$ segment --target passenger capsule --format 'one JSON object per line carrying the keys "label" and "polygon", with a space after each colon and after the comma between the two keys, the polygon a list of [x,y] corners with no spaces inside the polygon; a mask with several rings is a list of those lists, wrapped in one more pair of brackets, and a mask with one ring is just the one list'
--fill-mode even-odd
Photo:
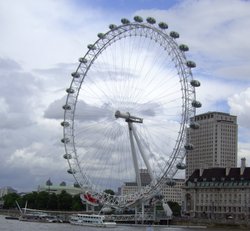
{"label": "passenger capsule", "polygon": [[72,74],[71,72],[71,76],[74,78],[79,78],[80,76],[81,75],[77,72],[73,72]]}
{"label": "passenger capsule", "polygon": [[98,33],[98,35],[97,35],[100,39],[104,39],[105,38],[105,34],[103,33]]}
{"label": "passenger capsule", "polygon": [[143,18],[139,16],[135,16],[134,18],[134,22],[135,21],[140,23],[143,22]]}
{"label": "passenger capsule", "polygon": [[71,124],[68,123],[70,122],[65,121],[61,122],[61,126],[66,127],[67,127]]}
{"label": "passenger capsule", "polygon": [[68,160],[71,159],[72,159],[72,158],[71,154],[65,154],[64,153],[63,158]]}
{"label": "passenger capsule", "polygon": [[82,63],[86,64],[87,63],[87,59],[82,57],[80,59],[79,57],[79,62]]}
{"label": "passenger capsule", "polygon": [[156,22],[156,21],[153,17],[149,17],[145,20],[150,24],[155,24]]}
{"label": "passenger capsule", "polygon": [[62,107],[64,110],[71,110],[71,106],[66,104]]}
{"label": "passenger capsule", "polygon": [[129,24],[130,22],[128,19],[124,18],[121,19],[122,24]]}
{"label": "passenger capsule", "polygon": [[157,25],[162,29],[167,29],[168,27],[168,26],[165,22],[161,22]]}
{"label": "passenger capsule", "polygon": [[184,148],[187,150],[193,150],[194,148],[193,144],[189,143],[185,145],[184,144]]}
{"label": "passenger capsule", "polygon": [[191,80],[190,83],[193,87],[199,87],[200,86],[200,82],[197,80]]}
{"label": "passenger capsule", "polygon": [[165,182],[167,183],[165,184],[171,187],[175,186],[176,184],[175,180],[171,179],[169,179]]}
{"label": "passenger capsule", "polygon": [[196,63],[193,61],[187,61],[186,64],[188,67],[192,68],[196,67]]}
{"label": "passenger capsule", "polygon": [[171,37],[175,39],[178,38],[179,38],[179,33],[174,31],[171,31],[170,34]]}
{"label": "passenger capsule", "polygon": [[118,27],[114,24],[110,24],[109,27],[109,29],[113,30],[114,29]]}
{"label": "passenger capsule", "polygon": [[200,126],[199,123],[195,122],[191,122],[189,126],[191,127],[189,128],[195,129],[199,129]]}
{"label": "passenger capsule", "polygon": [[189,49],[190,48],[186,45],[184,44],[180,44],[182,45],[179,45],[179,49],[182,51],[188,51]]}
{"label": "passenger capsule", "polygon": [[76,170],[71,168],[72,169],[68,169],[67,172],[70,174],[75,174],[76,172]]}
{"label": "passenger capsule", "polygon": [[89,50],[96,50],[96,47],[92,44],[90,44],[87,46]]}
{"label": "passenger capsule", "polygon": [[198,101],[195,100],[192,102],[192,106],[196,108],[199,108],[203,105]]}
{"label": "passenger capsule", "polygon": [[186,169],[186,165],[183,163],[179,163],[176,165],[177,169],[183,170]]}
{"label": "passenger capsule", "polygon": [[76,91],[75,90],[71,88],[68,88],[67,90],[66,88],[66,92],[70,94],[72,94]]}
{"label": "passenger capsule", "polygon": [[70,139],[68,138],[64,138],[60,140],[62,141],[61,142],[66,144],[67,143],[71,142],[70,141]]}

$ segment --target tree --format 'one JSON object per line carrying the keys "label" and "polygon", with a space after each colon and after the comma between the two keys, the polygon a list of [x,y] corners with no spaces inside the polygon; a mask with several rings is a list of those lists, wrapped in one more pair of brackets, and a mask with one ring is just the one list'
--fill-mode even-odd
{"label": "tree", "polygon": [[180,216],[181,214],[181,206],[176,202],[169,201],[167,202],[172,211],[174,216]]}
{"label": "tree", "polygon": [[39,192],[36,199],[36,205],[37,209],[47,209],[49,198],[49,193],[44,191],[40,192]]}
{"label": "tree", "polygon": [[22,206],[20,203],[20,206],[24,207],[27,201],[28,205],[28,208],[35,209],[37,208],[37,198],[38,194],[37,192],[34,192],[27,194],[22,197]]}
{"label": "tree", "polygon": [[17,204],[16,206],[16,201],[21,197],[16,193],[10,193],[8,194],[4,196],[3,195],[4,203],[3,208],[8,209],[12,208],[16,208]]}
{"label": "tree", "polygon": [[113,196],[114,194],[115,196],[115,192],[111,189],[108,189],[104,190],[105,193]]}
{"label": "tree", "polygon": [[50,194],[49,193],[49,198],[47,206],[47,209],[52,210],[56,210],[58,207],[58,199],[56,194],[54,193]]}
{"label": "tree", "polygon": [[64,190],[58,195],[58,209],[63,210],[71,210],[72,208],[72,196],[69,194]]}
{"label": "tree", "polygon": [[77,211],[83,210],[86,205],[84,206],[81,201],[80,196],[79,194],[75,195],[74,195],[72,199],[72,210]]}

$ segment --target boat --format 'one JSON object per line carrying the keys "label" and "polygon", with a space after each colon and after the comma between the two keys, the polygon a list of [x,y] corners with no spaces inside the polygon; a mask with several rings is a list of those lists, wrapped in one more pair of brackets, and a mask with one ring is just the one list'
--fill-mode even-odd
{"label": "boat", "polygon": [[104,215],[99,215],[91,214],[93,215],[87,214],[74,214],[72,215],[71,215],[69,220],[70,224],[74,225],[89,226],[100,227],[104,227],[111,228],[116,227],[116,222],[115,222],[111,220],[107,220]]}
{"label": "boat", "polygon": [[57,216],[51,215],[46,212],[45,212],[41,210],[31,209],[27,208],[27,201],[25,207],[26,208],[20,208],[19,204],[16,202],[18,208],[20,213],[19,220],[20,221],[24,221],[39,222],[56,223],[63,223],[63,221]]}
{"label": "boat", "polygon": [[22,221],[41,222],[52,223],[63,223],[63,221],[56,216],[53,216],[43,212],[37,211],[33,211],[31,212],[27,212],[23,213],[19,216],[19,220]]}

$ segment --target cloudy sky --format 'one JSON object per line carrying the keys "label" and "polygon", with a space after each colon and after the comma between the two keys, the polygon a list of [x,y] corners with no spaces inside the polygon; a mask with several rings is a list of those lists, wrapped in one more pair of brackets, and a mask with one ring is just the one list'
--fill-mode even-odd
{"label": "cloudy sky", "polygon": [[248,118],[250,111],[250,45],[249,41],[250,33],[250,2],[241,0],[185,0],[181,1],[147,0],[48,0],[41,1],[25,0],[1,0],[0,5],[0,79],[0,119],[0,155],[1,159],[0,178],[0,187],[11,186],[19,191],[36,190],[37,186],[44,183],[50,178],[54,184],[58,184],[62,181],[73,183],[72,177],[66,173],[67,164],[62,157],[64,153],[60,140],[62,136],[62,129],[60,125],[63,115],[61,104],[65,95],[65,89],[69,86],[71,78],[70,74],[75,70],[78,64],[77,60],[87,52],[87,44],[92,43],[97,39],[96,34],[108,30],[108,25],[112,23],[119,24],[121,18],[126,17],[132,19],[135,14],[144,17],[153,16],[158,21],[166,21],[170,29],[178,31],[181,36],[179,41],[188,44],[190,49],[189,57],[196,62],[197,66],[193,73],[195,78],[199,79],[202,85],[197,91],[197,99],[201,101],[204,106],[197,112],[217,111],[226,112],[238,116],[239,132],[238,159],[245,156],[250,167],[250,122]]}

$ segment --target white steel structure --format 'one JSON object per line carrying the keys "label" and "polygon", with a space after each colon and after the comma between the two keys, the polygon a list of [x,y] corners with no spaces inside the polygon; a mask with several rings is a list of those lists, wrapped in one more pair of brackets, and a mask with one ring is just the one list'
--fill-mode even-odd
{"label": "white steel structure", "polygon": [[[72,73],[72,80],[70,86],[67,90],[67,98],[64,108],[63,135],[62,142],[65,148],[64,157],[69,165],[68,173],[72,174],[80,186],[85,190],[87,185],[88,193],[95,202],[115,207],[125,207],[151,198],[158,193],[164,184],[174,185],[172,179],[178,170],[185,168],[184,162],[186,150],[193,146],[186,141],[186,127],[198,128],[195,123],[189,125],[189,119],[195,115],[195,109],[202,104],[195,99],[195,87],[199,87],[200,83],[192,77],[191,69],[196,66],[194,62],[186,59],[185,53],[189,47],[183,44],[179,45],[176,40],[180,35],[175,31],[167,32],[168,25],[161,21],[158,25],[155,19],[150,17],[144,22],[141,17],[135,15],[133,23],[126,19],[121,19],[122,25],[111,24],[107,33],[98,33],[98,39],[95,43],[88,45],[88,51],[80,60],[76,71]],[[117,190],[123,183],[132,181],[136,182],[138,186],[136,192],[126,195],[111,195],[103,191],[107,189]],[[145,187],[141,187],[139,169],[147,169],[152,181]]]}

